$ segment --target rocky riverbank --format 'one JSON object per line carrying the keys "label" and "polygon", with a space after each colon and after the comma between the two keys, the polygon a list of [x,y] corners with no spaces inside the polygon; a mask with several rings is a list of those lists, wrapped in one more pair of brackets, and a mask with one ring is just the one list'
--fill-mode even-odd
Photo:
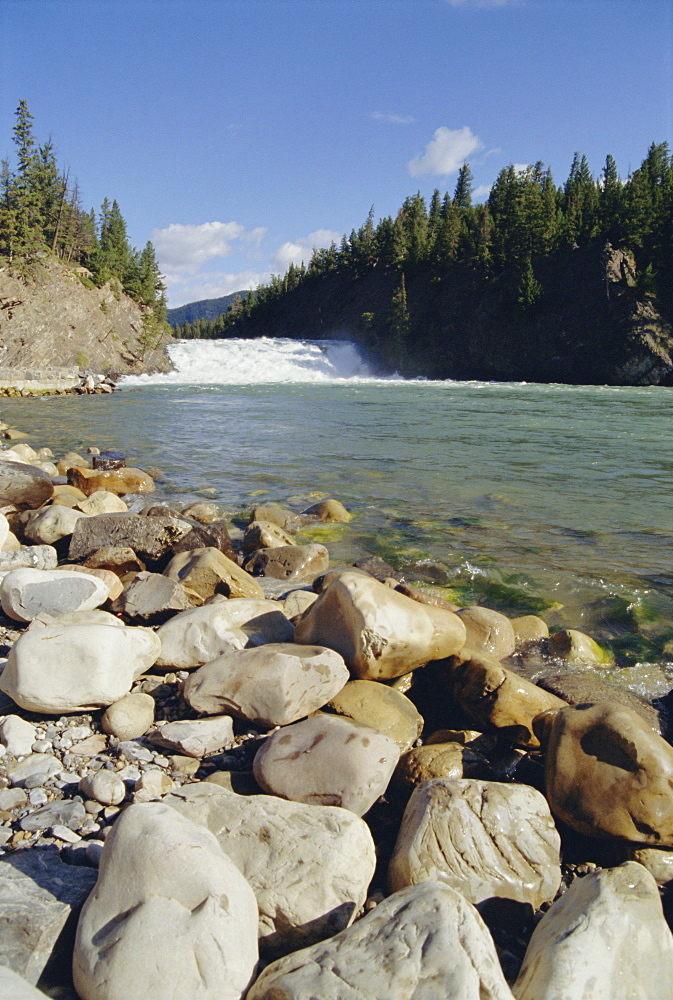
{"label": "rocky riverbank", "polygon": [[[673,751],[665,710],[595,677],[606,655],[590,637],[571,629],[550,633],[542,616],[507,617],[484,607],[456,608],[431,588],[402,578],[377,557],[347,567],[330,561],[329,536],[351,517],[341,502],[328,498],[301,512],[277,505],[254,509],[244,527],[224,521],[217,505],[198,503],[182,510],[152,504],[153,478],[115,453],[54,454],[9,432],[0,457],[0,666],[0,1000],[171,1000],[438,999],[669,998],[673,959],[668,882],[673,876]],[[306,541],[319,524],[328,544]]]}

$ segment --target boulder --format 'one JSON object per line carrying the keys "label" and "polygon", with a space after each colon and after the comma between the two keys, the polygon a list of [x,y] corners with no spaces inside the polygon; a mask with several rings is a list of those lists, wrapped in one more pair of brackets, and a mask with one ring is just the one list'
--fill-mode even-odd
{"label": "boulder", "polygon": [[277,525],[286,531],[294,533],[311,522],[311,518],[274,506],[261,506],[253,509],[251,521],[261,521],[270,522]]}
{"label": "boulder", "polygon": [[103,489],[95,492],[77,502],[77,509],[89,515],[96,515],[120,512],[124,512],[128,510],[126,503],[115,493]]}
{"label": "boulder", "polygon": [[201,607],[182,612],[161,626],[157,633],[161,642],[161,652],[156,665],[184,669],[191,669],[209,662],[224,653],[250,645],[261,645],[268,642],[291,642],[295,631],[283,613],[280,604],[262,599],[231,598],[213,600]]}
{"label": "boulder", "polygon": [[188,704],[198,712],[205,714],[226,713],[263,726],[283,726],[302,718],[319,709],[345,685],[348,679],[348,671],[341,656],[333,650],[315,646],[302,646],[291,643],[271,643],[259,647],[226,653],[201,667],[186,680],[183,695]]}
{"label": "boulder", "polygon": [[112,571],[100,568],[92,568],[77,564],[61,564],[58,568],[61,570],[84,573],[102,580],[105,584],[108,590],[108,596],[111,601],[115,600],[123,592],[123,585],[119,577]]}
{"label": "boulder", "polygon": [[117,820],[103,847],[96,886],[84,906],[78,925],[73,960],[73,981],[81,1000],[166,1000],[167,995],[195,1000],[241,1000],[253,977],[257,961],[257,905],[251,888],[210,832],[160,802],[131,805]]}
{"label": "boulder", "polygon": [[7,966],[29,983],[36,984],[50,959],[69,960],[77,917],[97,878],[94,870],[64,864],[57,850],[48,848],[34,848],[30,850],[12,852],[0,860],[0,967]]}
{"label": "boulder", "polygon": [[109,592],[105,583],[99,579],[85,574],[60,570],[42,570],[25,568],[9,572],[0,583],[0,601],[5,614],[17,621],[28,622],[40,614],[44,613],[56,616],[72,612],[93,610],[108,600]]}
{"label": "boulder", "polygon": [[141,571],[124,587],[122,592],[111,605],[112,613],[121,613],[136,621],[148,624],[159,624],[179,612],[193,607],[193,602],[183,586],[161,574]]}
{"label": "boulder", "polygon": [[437,881],[449,885],[473,904],[495,896],[527,903],[535,909],[555,896],[561,881],[559,857],[560,839],[543,794],[529,786],[468,779],[436,779],[427,781],[415,789],[406,808],[388,871],[390,887],[394,891],[418,882]]}
{"label": "boulder", "polygon": [[525,615],[516,617],[510,620],[515,636],[516,646],[518,647],[529,642],[536,642],[549,637],[549,628],[543,620],[535,615]]}
{"label": "boulder", "polygon": [[245,570],[255,576],[265,576],[284,581],[311,581],[329,568],[329,554],[326,547],[316,542],[305,545],[284,545],[256,550],[244,564]]}
{"label": "boulder", "polygon": [[612,656],[601,648],[592,638],[577,630],[571,629],[564,629],[556,632],[548,638],[548,650],[551,655],[559,658],[573,666],[591,666],[599,664],[609,664],[613,662]]}
{"label": "boulder", "polygon": [[191,526],[189,531],[171,547],[171,552],[175,555],[181,552],[186,552],[191,550],[211,547],[216,548],[235,563],[237,563],[237,556],[231,541],[226,523],[221,521],[216,521],[205,524],[193,519],[188,519]]}
{"label": "boulder", "polygon": [[548,710],[563,707],[564,703],[554,695],[544,691],[533,683],[505,668],[495,659],[485,654],[475,654],[466,649],[464,653],[453,658],[448,675],[448,679],[452,697],[469,717],[481,726],[504,730],[510,739],[524,746],[539,747],[539,741],[533,730],[532,723],[535,716]]}
{"label": "boulder", "polygon": [[14,505],[14,507],[22,509],[35,509],[40,507],[52,497],[54,488],[49,475],[42,470],[32,465],[13,461],[2,461],[0,465],[0,506]]}
{"label": "boulder", "polygon": [[163,801],[190,819],[207,826],[250,884],[258,901],[260,947],[268,954],[278,954],[297,949],[334,934],[348,926],[364,904],[368,887],[374,873],[376,858],[372,836],[365,822],[346,809],[290,802],[274,796],[241,796],[210,783],[196,783],[183,788]]}
{"label": "boulder", "polygon": [[29,546],[21,546],[17,549],[0,551],[0,572],[10,572],[14,570],[26,568],[41,570],[53,570],[57,568],[58,562],[58,554],[55,548],[49,545],[33,545]]}
{"label": "boulder", "polygon": [[589,836],[612,837],[654,845],[673,847],[673,747],[655,733],[641,717],[627,708],[606,702],[592,705],[580,705],[549,713],[536,724],[546,745],[545,781],[547,797],[553,814],[574,829]]}
{"label": "boulder", "polygon": [[98,491],[103,490],[122,496],[128,494],[153,493],[155,488],[153,479],[146,473],[139,469],[130,467],[109,470],[93,469],[72,466],[67,469],[68,482],[80,489],[88,496]]}
{"label": "boulder", "polygon": [[291,536],[281,528],[271,522],[261,521],[252,521],[246,529],[243,540],[244,552],[249,553],[261,549],[291,545],[295,544]]}
{"label": "boulder", "polygon": [[319,501],[303,511],[303,515],[328,523],[348,523],[353,518],[340,501],[331,498],[327,498]]}
{"label": "boulder", "polygon": [[541,688],[554,694],[568,704],[575,705],[610,701],[630,709],[640,716],[656,732],[661,735],[665,719],[650,702],[630,691],[602,679],[591,672],[581,674],[567,673],[544,676],[536,682]]}
{"label": "boulder", "polygon": [[114,513],[98,515],[80,519],[77,523],[71,539],[69,550],[69,559],[82,562],[102,548],[110,546],[131,548],[138,558],[148,561],[157,561],[168,552],[172,545],[191,529],[188,521],[168,515],[153,517],[146,517],[131,513]]}
{"label": "boulder", "polygon": [[150,728],[154,722],[155,702],[151,695],[141,692],[130,693],[111,703],[101,718],[101,725],[104,731],[122,740],[132,740],[143,736]]}
{"label": "boulder", "polygon": [[371,727],[393,739],[397,744],[402,752],[408,750],[419,737],[423,728],[424,720],[412,702],[405,695],[391,687],[372,681],[354,680],[349,682],[325,705],[329,710],[352,720]]}
{"label": "boulder", "polygon": [[264,592],[256,581],[236,563],[213,546],[191,550],[174,556],[164,570],[164,576],[181,583],[184,587],[197,594],[204,602],[218,592],[226,597],[264,599]]}
{"label": "boulder", "polygon": [[360,679],[376,680],[397,677],[433,660],[450,656],[461,649],[465,640],[465,626],[457,615],[442,608],[422,605],[359,572],[344,572],[335,577],[296,625],[295,640],[300,643],[325,645],[341,653],[352,672]]}
{"label": "boulder", "polygon": [[62,506],[48,506],[37,511],[26,511],[20,517],[24,538],[33,543],[52,545],[64,538],[71,535],[78,520],[87,516],[85,513]]}
{"label": "boulder", "polygon": [[5,669],[0,676],[0,688],[25,710],[49,714],[80,711],[110,705],[128,692],[134,680],[152,665],[160,649],[160,642],[152,630],[139,627],[130,628],[91,624],[76,624],[63,626],[52,625],[26,631],[12,646]]}
{"label": "boulder", "polygon": [[408,795],[418,786],[431,779],[476,778],[486,778],[490,776],[491,768],[489,761],[478,749],[456,741],[419,746],[403,753],[393,775],[392,783],[397,790]]}
{"label": "boulder", "polygon": [[43,1000],[47,996],[43,992],[32,985],[16,973],[10,968],[4,966],[0,966],[0,1000]]}
{"label": "boulder", "polygon": [[475,908],[449,887],[435,883],[426,883],[405,889],[387,898],[353,926],[329,939],[282,958],[267,966],[248,993],[247,1000],[369,1000],[376,998],[393,1000],[512,1000],[512,994],[504,978],[490,933]]}
{"label": "boulder", "polygon": [[32,747],[37,738],[35,727],[32,723],[16,715],[6,715],[0,719],[0,743],[15,757],[24,756],[31,753]]}
{"label": "boulder", "polygon": [[498,612],[481,606],[469,606],[456,612],[466,626],[466,636],[465,647],[478,654],[484,653],[498,660],[504,659],[512,654],[515,648],[515,639],[514,630],[509,619]]}
{"label": "boulder", "polygon": [[673,938],[664,918],[657,886],[649,872],[636,862],[628,862],[616,868],[603,870],[576,880],[548,911],[537,926],[530,941],[519,976],[513,988],[516,1000],[559,1000],[605,998],[612,1000],[670,1000],[673,977]]}
{"label": "boulder", "polygon": [[399,757],[399,748],[392,739],[370,728],[337,716],[318,714],[310,718],[278,730],[266,739],[254,758],[253,769],[256,780],[264,791],[294,801],[320,805],[341,806],[363,816],[386,789]]}
{"label": "boulder", "polygon": [[231,745],[234,741],[232,717],[225,715],[220,715],[211,718],[194,720],[181,719],[158,726],[148,733],[147,738],[150,742],[178,753],[200,759]]}

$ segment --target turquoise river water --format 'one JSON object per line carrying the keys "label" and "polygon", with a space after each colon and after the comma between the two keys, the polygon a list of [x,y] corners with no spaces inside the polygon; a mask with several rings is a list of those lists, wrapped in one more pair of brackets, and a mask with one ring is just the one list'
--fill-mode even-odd
{"label": "turquoise river water", "polygon": [[5,400],[0,406],[2,418],[31,433],[31,444],[48,444],[56,453],[90,444],[124,451],[128,464],[161,469],[156,499],[183,505],[196,498],[214,499],[228,516],[237,516],[259,503],[282,502],[300,510],[316,495],[338,496],[355,515],[351,525],[319,530],[314,536],[328,542],[336,559],[350,560],[374,552],[414,578],[450,589],[463,602],[480,602],[510,613],[541,612],[550,624],[584,629],[613,650],[625,683],[659,694],[673,685],[673,438],[669,430],[673,389],[460,382],[432,382],[371,379],[351,345],[269,341],[180,343],[171,350],[177,370],[166,377],[126,379],[121,391],[108,395]]}

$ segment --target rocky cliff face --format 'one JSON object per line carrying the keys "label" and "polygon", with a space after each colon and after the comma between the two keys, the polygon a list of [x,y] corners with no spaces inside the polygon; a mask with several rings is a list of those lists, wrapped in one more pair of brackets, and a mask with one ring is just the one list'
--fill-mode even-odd
{"label": "rocky cliff face", "polygon": [[0,366],[32,368],[77,367],[84,372],[134,374],[167,369],[170,365],[165,350],[167,333],[150,330],[150,312],[123,293],[114,280],[98,289],[83,268],[75,270],[54,259],[45,257],[25,280],[5,268],[0,270]]}

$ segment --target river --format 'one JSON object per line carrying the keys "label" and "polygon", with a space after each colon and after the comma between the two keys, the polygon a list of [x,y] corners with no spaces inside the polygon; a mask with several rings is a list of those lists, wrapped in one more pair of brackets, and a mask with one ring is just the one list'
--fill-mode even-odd
{"label": "river", "polygon": [[373,379],[351,344],[278,340],[180,342],[170,349],[177,370],[168,375],[125,379],[119,392],[108,395],[3,400],[2,417],[34,435],[30,443],[47,444],[57,451],[94,444],[124,451],[128,464],[161,469],[157,500],[183,505],[196,498],[214,499],[230,517],[261,503],[283,502],[298,510],[323,494],[337,497],[355,514],[352,524],[325,532],[335,559],[349,560],[374,552],[417,579],[441,585],[463,602],[481,602],[511,614],[540,611],[551,625],[582,628],[612,649],[629,685],[666,691],[673,683],[673,440],[669,431],[673,389]]}

